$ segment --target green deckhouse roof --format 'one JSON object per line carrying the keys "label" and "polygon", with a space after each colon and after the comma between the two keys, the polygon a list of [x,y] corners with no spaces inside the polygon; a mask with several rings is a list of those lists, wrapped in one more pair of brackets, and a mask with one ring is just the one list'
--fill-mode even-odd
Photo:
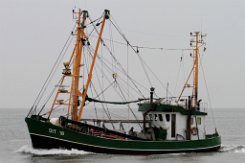
{"label": "green deckhouse roof", "polygon": [[155,112],[178,112],[182,114],[183,115],[189,115],[191,112],[191,115],[207,115],[207,113],[199,111],[192,110],[194,111],[189,112],[189,110],[185,109],[181,106],[177,105],[164,104],[160,104],[152,103],[154,104],[146,103],[142,103],[144,104],[139,104],[139,108],[138,111],[145,112],[152,108],[151,107],[151,105],[153,109],[150,111]]}

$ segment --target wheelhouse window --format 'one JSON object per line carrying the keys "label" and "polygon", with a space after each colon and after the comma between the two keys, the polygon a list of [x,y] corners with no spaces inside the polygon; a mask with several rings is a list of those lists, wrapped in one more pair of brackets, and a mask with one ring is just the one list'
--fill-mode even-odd
{"label": "wheelhouse window", "polygon": [[159,121],[163,121],[163,119],[162,114],[158,114],[159,120]]}
{"label": "wheelhouse window", "polygon": [[165,117],[166,117],[166,121],[169,122],[170,120],[170,114],[166,114]]}
{"label": "wheelhouse window", "polygon": [[201,123],[201,117],[197,117],[196,119],[197,121],[197,125],[201,125],[202,121]]}
{"label": "wheelhouse window", "polygon": [[155,119],[153,120],[157,121],[158,119],[158,115],[157,114],[153,115],[155,116]]}

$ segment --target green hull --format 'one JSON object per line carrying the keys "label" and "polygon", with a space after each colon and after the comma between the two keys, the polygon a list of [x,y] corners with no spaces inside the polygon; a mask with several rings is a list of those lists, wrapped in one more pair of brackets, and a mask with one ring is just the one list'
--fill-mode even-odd
{"label": "green hull", "polygon": [[28,126],[29,132],[32,140],[32,144],[34,148],[40,148],[49,149],[53,148],[76,149],[94,152],[106,153],[125,154],[152,154],[165,153],[188,152],[193,152],[214,151],[219,149],[221,145],[221,139],[218,134],[210,135],[205,139],[199,140],[158,141],[140,140],[123,140],[107,138],[83,133],[70,129],[56,126],[50,123],[35,119],[31,118],[26,118],[26,122]]}

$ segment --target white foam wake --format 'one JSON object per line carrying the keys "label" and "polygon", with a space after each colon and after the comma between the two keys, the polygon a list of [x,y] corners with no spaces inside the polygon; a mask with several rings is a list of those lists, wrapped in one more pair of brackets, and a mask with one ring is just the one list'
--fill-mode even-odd
{"label": "white foam wake", "polygon": [[238,146],[236,150],[233,151],[236,153],[245,153],[245,146]]}
{"label": "white foam wake", "polygon": [[228,152],[241,153],[245,153],[245,145],[225,145],[224,147],[223,145],[220,151],[223,152]]}
{"label": "white foam wake", "polygon": [[52,149],[48,150],[42,149],[34,149],[31,147],[27,145],[26,145],[24,146],[23,146],[19,149],[16,151],[19,153],[35,155],[39,156],[56,155],[85,155],[90,153],[88,152],[87,152],[75,149],[68,150],[66,149]]}

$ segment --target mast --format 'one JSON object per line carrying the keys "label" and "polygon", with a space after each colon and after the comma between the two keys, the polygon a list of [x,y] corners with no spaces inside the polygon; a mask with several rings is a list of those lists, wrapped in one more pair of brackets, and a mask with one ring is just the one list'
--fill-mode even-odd
{"label": "mast", "polygon": [[195,53],[194,57],[195,55],[194,60],[194,69],[193,73],[194,73],[193,79],[194,77],[193,84],[193,105],[196,109],[197,106],[198,94],[198,71],[199,73],[198,68],[199,68],[198,65],[198,58],[199,54],[198,41],[199,32],[195,32]]}
{"label": "mast", "polygon": [[[194,35],[191,31],[190,35],[195,38],[195,40],[191,40],[190,45],[191,47],[195,47],[194,51],[193,60],[193,83],[192,100],[192,107],[197,108],[198,108],[198,91],[199,77],[199,73],[198,75],[199,71],[199,44],[204,44],[203,40],[202,38],[205,36],[203,35],[199,32],[194,32]],[[192,45],[192,43],[195,43],[195,45]],[[200,36],[201,38],[200,40],[199,38]]]}
{"label": "mast", "polygon": [[[68,105],[68,111],[67,118],[69,115],[70,109],[71,107],[71,119],[74,121],[80,121],[80,120],[85,103],[89,85],[90,85],[92,77],[92,74],[99,47],[100,44],[102,40],[102,35],[106,19],[109,19],[110,14],[109,10],[105,10],[104,13],[104,17],[102,21],[98,24],[101,24],[101,29],[100,29],[98,38],[92,61],[89,72],[85,88],[82,94],[79,89],[80,89],[79,84],[81,76],[80,77],[80,72],[82,60],[82,53],[85,41],[89,41],[85,33],[85,29],[86,27],[85,23],[88,16],[88,12],[84,10],[82,12],[80,8],[77,13],[73,11],[73,15],[74,14],[78,15],[75,17],[76,21],[76,41],[75,46],[70,59],[68,62],[64,62],[64,66],[65,68],[62,73],[63,75],[59,83],[60,87],[63,84],[65,77],[72,77],[72,81],[70,89],[70,92],[66,90],[62,90],[58,89],[53,102],[50,110],[48,114],[48,118],[50,117],[55,105]],[[67,102],[66,104],[64,100],[58,100],[58,97],[60,93],[65,93],[70,94],[69,100],[68,103]],[[71,62],[73,62],[73,66],[72,73],[70,68]],[[82,102],[80,106],[80,102],[79,97],[82,97]]]}
{"label": "mast", "polygon": [[[186,138],[187,140],[191,140],[191,112],[193,109],[197,109],[198,91],[198,62],[199,48],[198,46],[199,42],[198,38],[199,36],[199,32],[193,32],[195,33],[194,35],[191,31],[190,35],[193,37],[195,37],[195,40],[191,40],[190,42],[190,46],[196,48],[192,51],[194,52],[193,59],[193,65],[191,73],[193,70],[193,84],[192,97],[188,96],[187,104],[188,104],[187,106],[189,113],[187,117],[186,130],[187,130],[186,134]],[[190,72],[187,82],[188,81],[191,74]],[[192,45],[193,42],[195,42],[195,45]]]}
{"label": "mast", "polygon": [[101,26],[97,42],[93,57],[89,72],[88,77],[85,88],[82,94],[82,101],[79,112],[77,116],[76,121],[80,121],[82,114],[82,113],[85,103],[88,90],[88,88],[91,82],[93,70],[98,51],[101,40],[102,35],[105,23],[105,20],[108,19],[109,19],[110,13],[110,11],[109,10],[105,10],[104,13],[104,17],[101,23]]}
{"label": "mast", "polygon": [[[77,36],[75,49],[75,53],[73,69],[72,84],[72,120],[76,121],[77,119],[77,115],[79,103],[79,93],[80,93],[79,89],[80,71],[82,57],[83,41],[85,38],[84,32],[85,22],[88,15],[88,12],[86,11],[81,11],[81,9],[80,8],[77,14],[76,12],[77,16],[77,28],[76,26],[77,32]],[[81,20],[81,14],[82,16],[82,23]]]}
{"label": "mast", "polygon": [[[193,84],[192,97],[190,96],[188,96],[187,104],[187,108],[189,112],[188,117],[187,115],[186,131],[187,129],[186,135],[186,139],[189,140],[191,139],[191,112],[194,110],[198,110],[199,108],[198,91],[199,77],[198,79],[199,65],[199,44],[203,45],[204,43],[202,38],[205,36],[199,33],[201,32],[194,32],[194,35],[191,31],[190,36],[191,36],[195,38],[195,41],[193,38],[190,42],[190,46],[193,47],[194,47],[193,52],[194,52],[193,59],[193,66],[186,82],[181,94],[181,96],[183,92],[192,73],[193,71]],[[199,41],[199,36],[201,36],[201,38]],[[191,43],[195,43],[194,45]],[[198,138],[199,140],[199,136],[198,134]],[[179,96],[179,98],[178,101],[180,98]],[[198,133],[198,130],[197,131]]]}

